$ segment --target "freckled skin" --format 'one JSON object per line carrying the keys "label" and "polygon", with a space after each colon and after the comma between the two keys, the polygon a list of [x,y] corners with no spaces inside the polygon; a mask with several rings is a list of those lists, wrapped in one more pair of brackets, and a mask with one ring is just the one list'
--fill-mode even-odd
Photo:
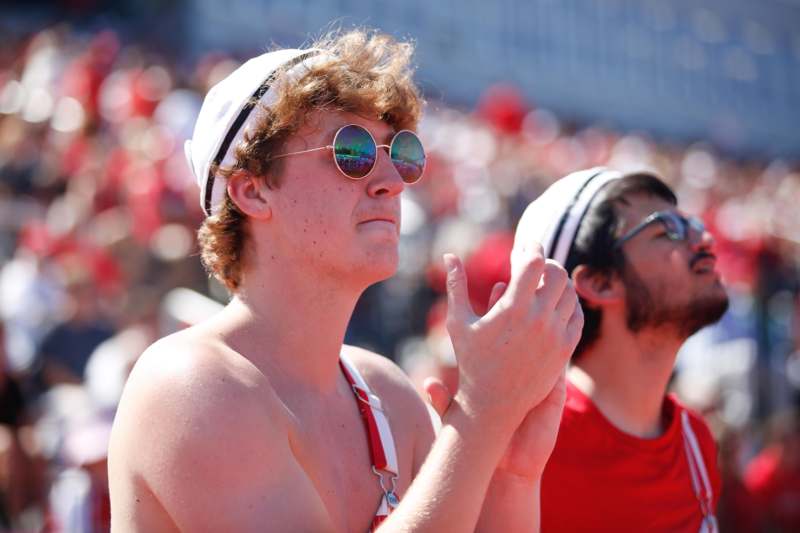
{"label": "freckled skin", "polygon": [[[282,177],[279,193],[272,208],[276,219],[302,220],[302,224],[286,225],[278,236],[282,241],[275,244],[276,249],[288,248],[287,255],[300,258],[304,255],[316,262],[316,266],[333,278],[344,281],[358,272],[360,276],[371,273],[373,283],[385,279],[394,273],[397,267],[400,208],[399,193],[404,187],[385,150],[381,151],[376,166],[367,178],[360,180],[350,180],[335,169],[331,152],[326,149],[300,156],[287,158],[282,166]],[[390,140],[395,132],[385,123],[346,113],[330,113],[338,119],[331,121],[322,120],[314,124],[304,126],[285,148],[289,152],[327,145],[338,127],[343,123],[355,123],[365,126],[382,143]],[[389,214],[398,221],[395,233],[359,223],[371,216]]]}

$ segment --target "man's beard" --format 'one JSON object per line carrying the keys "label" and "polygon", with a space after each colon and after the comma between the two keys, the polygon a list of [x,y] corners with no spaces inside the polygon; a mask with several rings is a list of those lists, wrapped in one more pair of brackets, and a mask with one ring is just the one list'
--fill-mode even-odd
{"label": "man's beard", "polygon": [[[642,280],[627,264],[623,268],[622,277],[625,285],[627,313],[626,319],[629,330],[634,333],[646,328],[673,328],[682,338],[687,338],[702,328],[719,320],[728,309],[729,301],[723,290],[720,295],[714,293],[697,296],[680,305],[670,305],[668,291],[664,289],[663,294],[656,295],[646,286]],[[676,290],[690,290],[680,288]]]}

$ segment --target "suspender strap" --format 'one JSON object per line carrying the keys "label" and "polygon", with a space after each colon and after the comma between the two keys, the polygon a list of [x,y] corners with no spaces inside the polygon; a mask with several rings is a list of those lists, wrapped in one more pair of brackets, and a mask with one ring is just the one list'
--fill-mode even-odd
{"label": "suspender strap", "polygon": [[[345,377],[353,390],[366,430],[372,464],[372,471],[378,478],[383,494],[378,510],[372,523],[371,529],[375,530],[380,524],[399,503],[399,499],[396,494],[396,484],[399,472],[396,452],[393,435],[379,398],[371,392],[367,384],[355,366],[342,354],[340,358],[340,366]],[[389,474],[389,487],[383,473]]]}
{"label": "suspender strap", "polygon": [[718,528],[713,506],[713,490],[697,438],[692,428],[688,414],[686,410],[682,410],[681,414],[683,442],[691,477],[694,492],[699,504],[704,518],[699,533],[718,533]]}

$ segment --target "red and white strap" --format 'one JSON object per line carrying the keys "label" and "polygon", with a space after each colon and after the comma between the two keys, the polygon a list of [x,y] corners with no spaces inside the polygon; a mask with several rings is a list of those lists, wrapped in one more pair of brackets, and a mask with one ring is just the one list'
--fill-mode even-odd
{"label": "red and white strap", "polygon": [[714,514],[713,497],[713,490],[697,438],[691,426],[687,411],[683,410],[681,414],[684,446],[690,471],[694,491],[699,503],[704,518],[700,528],[700,533],[718,533],[718,527],[716,518]]}
{"label": "red and white strap", "polygon": [[[372,523],[371,530],[374,531],[380,524],[399,503],[399,499],[396,493],[396,486],[399,473],[396,450],[392,433],[388,420],[383,410],[380,399],[372,393],[367,384],[355,366],[342,354],[340,358],[340,366],[345,377],[350,384],[356,397],[360,413],[364,422],[368,440],[373,472],[378,478],[383,494],[379,507]],[[386,481],[384,474],[389,478],[389,487]]]}

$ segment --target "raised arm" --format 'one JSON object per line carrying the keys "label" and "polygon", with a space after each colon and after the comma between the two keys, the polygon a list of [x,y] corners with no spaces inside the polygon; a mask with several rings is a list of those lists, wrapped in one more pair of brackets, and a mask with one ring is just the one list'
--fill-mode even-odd
{"label": "raised arm", "polygon": [[[379,531],[474,531],[483,507],[481,526],[488,529],[524,526],[528,529],[538,529],[538,485],[542,470],[552,449],[563,402],[560,391],[563,369],[579,338],[582,317],[574,304],[575,296],[556,265],[546,264],[540,247],[518,249],[512,256],[512,275],[508,288],[483,317],[477,317],[468,304],[466,278],[461,262],[453,256],[446,257],[448,272],[448,326],[459,363],[459,387],[442,419],[443,425],[428,457],[400,505],[383,525]],[[502,512],[512,516],[497,516]]]}

